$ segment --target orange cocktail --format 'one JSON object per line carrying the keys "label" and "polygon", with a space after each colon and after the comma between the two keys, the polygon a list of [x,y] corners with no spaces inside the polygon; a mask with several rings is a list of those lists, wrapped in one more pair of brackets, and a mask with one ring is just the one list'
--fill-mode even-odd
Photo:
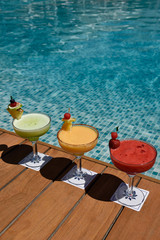
{"label": "orange cocktail", "polygon": [[98,139],[98,134],[97,130],[93,127],[88,125],[78,124],[79,125],[75,124],[76,125],[73,125],[70,131],[66,131],[61,129],[58,133],[58,140],[61,147],[68,152],[72,153],[76,155],[82,155],[86,152],[87,152],[91,150],[96,146]]}
{"label": "orange cocktail", "polygon": [[[93,127],[89,125],[81,124],[76,124],[68,126],[69,125],[66,124],[71,123],[65,119],[65,125],[63,125],[61,129],[58,131],[57,136],[60,146],[66,151],[75,155],[76,156],[77,164],[76,171],[73,173],[72,180],[69,180],[74,184],[76,180],[77,179],[81,181],[85,181],[85,177],[86,173],[84,172],[83,171],[81,162],[81,158],[83,154],[93,149],[96,145],[98,141],[98,138],[99,134],[96,128]],[[71,122],[73,119],[70,118]]]}

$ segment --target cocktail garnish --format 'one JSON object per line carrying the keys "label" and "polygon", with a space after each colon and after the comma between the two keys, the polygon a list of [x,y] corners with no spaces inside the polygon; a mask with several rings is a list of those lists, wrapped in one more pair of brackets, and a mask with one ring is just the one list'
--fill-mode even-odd
{"label": "cocktail garnish", "polygon": [[112,140],[111,138],[109,142],[109,146],[111,149],[115,149],[118,148],[120,145],[120,141],[116,138],[118,138],[118,132],[117,134],[118,128],[117,126],[116,131],[117,132],[111,132],[111,134]]}
{"label": "cocktail garnish", "polygon": [[70,107],[68,113],[66,113],[64,114],[64,118],[61,120],[64,122],[62,126],[62,129],[66,131],[70,131],[72,127],[72,122],[76,121],[76,119],[75,118],[71,118],[70,109]]}
{"label": "cocktail garnish", "polygon": [[12,97],[11,95],[10,104],[8,106],[7,110],[11,115],[14,119],[20,119],[24,111],[21,109],[22,105],[21,103],[15,101]]}
{"label": "cocktail garnish", "polygon": [[15,107],[17,105],[17,101],[16,103],[15,101],[12,97],[11,95],[10,104],[11,107]]}
{"label": "cocktail garnish", "polygon": [[64,115],[64,119],[68,120],[69,118],[70,120],[71,114],[69,113],[65,113]]}

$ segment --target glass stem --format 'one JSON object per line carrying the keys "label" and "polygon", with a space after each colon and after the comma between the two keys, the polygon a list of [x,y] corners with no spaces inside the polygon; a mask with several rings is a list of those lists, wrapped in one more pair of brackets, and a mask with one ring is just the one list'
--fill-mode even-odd
{"label": "glass stem", "polygon": [[133,192],[133,188],[134,178],[135,175],[128,175],[129,177],[129,184],[127,192],[128,192],[128,195],[132,196]]}
{"label": "glass stem", "polygon": [[38,154],[37,147],[37,141],[32,141],[33,152],[33,156],[34,162],[39,162]]}
{"label": "glass stem", "polygon": [[77,161],[77,173],[82,173],[82,165],[81,156],[78,156],[76,157]]}

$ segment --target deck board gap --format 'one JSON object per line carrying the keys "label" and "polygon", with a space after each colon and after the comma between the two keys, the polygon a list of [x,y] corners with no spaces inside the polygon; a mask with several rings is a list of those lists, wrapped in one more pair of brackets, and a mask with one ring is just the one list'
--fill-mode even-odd
{"label": "deck board gap", "polygon": [[[25,171],[29,168],[25,167],[24,169],[15,176],[8,182],[2,187],[1,186],[0,191],[4,189],[6,187],[19,176]],[[14,151],[17,146],[14,147],[14,148],[9,151],[5,154],[2,156],[8,155],[6,154],[10,153],[13,149]],[[44,154],[52,148],[50,147],[44,151]],[[20,143],[17,145],[21,145],[27,140],[25,140]],[[2,159],[1,157],[0,159]]]}
{"label": "deck board gap", "polygon": [[72,160],[73,164],[75,162],[77,158],[76,157]]}
{"label": "deck board gap", "polygon": [[[53,180],[39,193],[26,207],[12,220],[0,233],[0,236],[7,231],[18,218],[32,205],[32,203],[36,201],[39,196],[40,198],[41,194],[42,194],[49,188],[52,183],[53,185],[54,180],[55,182],[57,178],[58,179],[63,173],[72,163],[68,164]],[[25,168],[26,171],[28,168]],[[47,151],[46,149],[45,153]],[[18,177],[17,175],[16,177]]]}
{"label": "deck board gap", "polygon": [[63,224],[68,218],[70,215],[82,200],[92,187],[95,183],[96,182],[97,182],[100,177],[106,169],[108,166],[106,166],[105,169],[103,169],[99,176],[94,179],[86,190],[86,191],[75,204],[70,210],[68,213],[56,228],[52,233],[47,240],[53,239],[52,238]]}
{"label": "deck board gap", "polygon": [[28,139],[23,139],[25,140],[21,140],[23,141],[18,144],[19,145],[20,145],[24,144],[27,140]]}
{"label": "deck board gap", "polygon": [[52,181],[37,195],[22,211],[7,225],[0,233],[0,236],[5,233],[16,220],[30,207],[33,203],[34,202],[38,199],[36,198],[40,198],[38,197],[45,192],[50,186],[52,183],[53,185],[53,181]]}
{"label": "deck board gap", "polygon": [[[126,207],[122,206],[118,213],[111,224],[107,231],[102,239],[103,240],[105,240],[108,236],[110,232],[117,220],[121,214],[123,210],[123,209]],[[140,177],[136,184],[135,183],[136,188],[140,182],[142,178]]]}
{"label": "deck board gap", "polygon": [[[38,197],[46,191],[55,180],[56,182],[56,178],[57,180],[63,173],[72,163],[68,164],[53,180],[39,193],[26,207],[12,220],[0,233],[0,236],[7,231],[14,222],[32,205],[32,203],[36,201]],[[29,168],[25,168],[22,172],[23,172]],[[14,178],[17,178],[19,174]],[[47,150],[45,152],[49,150],[47,148]]]}
{"label": "deck board gap", "polygon": [[50,240],[55,234],[66,220],[67,220],[70,215],[78,205],[85,196],[86,194],[85,192],[76,203],[70,210],[68,213],[60,223],[55,229],[52,233],[47,240]]}
{"label": "deck board gap", "polygon": [[2,187],[0,188],[0,192],[2,190],[6,187],[13,181],[22,174],[22,173],[28,169],[29,168],[25,168],[15,176],[8,182]]}
{"label": "deck board gap", "polygon": [[102,239],[103,240],[105,240],[108,236],[110,232],[117,220],[121,214],[124,208],[125,208],[123,205],[121,208],[114,219],[107,231]]}
{"label": "deck board gap", "polygon": [[135,185],[137,187],[142,179],[142,177],[139,177],[139,179]]}
{"label": "deck board gap", "polygon": [[42,153],[46,154],[51,148],[52,147],[48,147],[48,149],[47,149]]}

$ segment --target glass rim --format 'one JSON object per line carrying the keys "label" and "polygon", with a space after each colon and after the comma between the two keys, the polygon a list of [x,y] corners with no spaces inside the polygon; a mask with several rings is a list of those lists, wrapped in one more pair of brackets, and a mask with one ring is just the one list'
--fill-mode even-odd
{"label": "glass rim", "polygon": [[141,140],[137,139],[122,139],[124,140],[120,140],[120,142],[125,141],[131,141],[129,140],[138,141],[144,143],[152,147],[155,151],[155,155],[153,159],[147,162],[138,164],[128,163],[123,162],[114,157],[112,153],[111,154],[111,150],[109,147],[110,152],[110,156],[112,157],[111,159],[112,161],[112,158],[116,160],[114,161],[120,162],[118,163],[123,163],[123,165],[130,166],[134,166],[132,167],[136,166],[140,166],[147,165],[147,164],[152,162],[156,159],[157,155],[157,151],[155,147],[151,144],[146,141]]}
{"label": "glass rim", "polygon": [[47,114],[40,112],[30,112],[32,113],[27,113],[21,116],[23,117],[25,115],[35,114],[39,114],[44,115],[48,117],[49,121],[47,124],[40,128],[29,130],[26,130],[22,128],[18,128],[14,125],[14,121],[17,120],[18,122],[18,119],[13,119],[12,122],[13,128],[17,130],[23,130],[23,132],[33,132],[33,130],[35,131],[39,131],[46,127],[47,126],[51,123],[51,117]]}
{"label": "glass rim", "polygon": [[98,139],[99,135],[99,134],[98,130],[94,127],[90,125],[84,124],[74,124],[71,126],[83,126],[93,129],[97,134],[96,138],[92,141],[88,143],[84,144],[74,144],[63,142],[59,137],[59,133],[64,129],[60,129],[57,133],[57,137],[58,141],[59,141],[65,144],[76,147],[77,146],[87,146],[85,145],[90,144],[94,142]]}

